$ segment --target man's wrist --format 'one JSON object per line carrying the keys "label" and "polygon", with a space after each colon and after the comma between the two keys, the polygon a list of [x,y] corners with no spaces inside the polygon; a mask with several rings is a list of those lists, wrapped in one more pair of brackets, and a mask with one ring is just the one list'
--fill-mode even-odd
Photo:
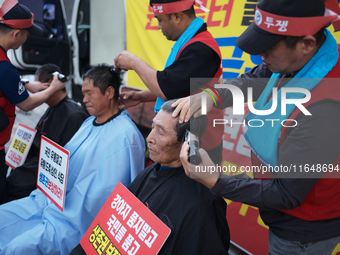
{"label": "man's wrist", "polygon": [[141,102],[149,102],[156,101],[157,96],[152,93],[152,91],[148,90],[143,90],[145,91],[141,91]]}
{"label": "man's wrist", "polygon": [[132,61],[130,63],[130,69],[133,70],[138,73],[139,66],[142,64],[139,62],[144,61],[138,57],[134,55]]}

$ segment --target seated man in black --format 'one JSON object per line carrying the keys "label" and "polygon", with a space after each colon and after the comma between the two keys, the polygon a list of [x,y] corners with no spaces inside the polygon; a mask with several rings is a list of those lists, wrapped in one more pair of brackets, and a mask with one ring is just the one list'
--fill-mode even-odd
{"label": "seated man in black", "polygon": [[[185,254],[228,254],[230,238],[228,225],[226,219],[226,202],[220,197],[216,197],[205,187],[185,175],[179,156],[183,141],[185,131],[191,127],[203,125],[199,122],[206,121],[205,116],[191,120],[191,125],[187,123],[181,124],[178,123],[178,118],[173,118],[171,113],[175,110],[170,106],[176,100],[170,100],[165,103],[153,120],[152,130],[147,139],[151,159],[156,163],[148,167],[141,172],[129,186],[129,190],[171,229],[171,233],[159,253],[160,255]],[[73,255],[85,253],[79,244],[71,253]],[[190,132],[195,133],[192,128]]]}
{"label": "seated man in black", "polygon": [[[43,135],[60,145],[63,146],[69,141],[79,128],[85,119],[89,116],[85,110],[74,101],[67,96],[65,88],[54,93],[46,102],[49,106],[49,107],[39,121],[36,127],[37,132],[26,160],[24,164],[16,169],[12,170],[7,180],[7,202],[27,196],[36,188],[38,161],[39,161],[39,154],[41,135]],[[58,66],[51,64],[47,64],[37,69],[35,76],[35,80],[44,83],[49,83],[52,81],[51,74],[56,71],[61,72]]]}

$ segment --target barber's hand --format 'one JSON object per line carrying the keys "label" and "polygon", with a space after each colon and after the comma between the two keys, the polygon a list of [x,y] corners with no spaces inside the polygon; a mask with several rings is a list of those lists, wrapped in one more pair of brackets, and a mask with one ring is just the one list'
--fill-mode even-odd
{"label": "barber's hand", "polygon": [[142,100],[141,92],[137,91],[128,91],[120,93],[118,101],[119,107],[120,108],[127,108],[138,105]]}
{"label": "barber's hand", "polygon": [[[207,92],[203,92],[183,98],[179,99],[174,103],[171,106],[176,108],[172,114],[173,117],[177,117],[178,113],[179,115],[179,123],[181,123],[189,121],[191,116],[195,117],[196,118],[202,115],[201,109],[202,101],[202,93],[206,93]],[[214,102],[212,98],[209,96],[206,97],[207,101],[207,112],[209,112],[212,108]]]}
{"label": "barber's hand", "polygon": [[50,84],[48,83],[44,83],[37,81],[33,81],[35,82],[30,82],[26,83],[25,88],[32,93],[36,93],[40,91],[44,90],[48,88]]}
{"label": "barber's hand", "polygon": [[120,69],[123,70],[133,70],[133,68],[132,66],[134,62],[135,61],[139,59],[137,56],[129,52],[124,50],[123,52],[122,52],[114,59],[115,67]]}
{"label": "barber's hand", "polygon": [[217,181],[219,176],[218,172],[211,171],[207,171],[209,166],[213,167],[209,169],[215,169],[216,165],[214,164],[205,150],[200,148],[199,151],[200,156],[202,160],[202,161],[198,166],[191,164],[188,160],[189,149],[189,145],[188,142],[184,142],[180,153],[180,159],[181,161],[186,174],[188,177],[192,178],[201,183],[210,189],[214,186]]}
{"label": "barber's hand", "polygon": [[54,75],[53,79],[50,85],[50,87],[55,89],[56,91],[61,89],[65,88],[65,82],[61,82],[58,78],[58,74],[54,74]]}

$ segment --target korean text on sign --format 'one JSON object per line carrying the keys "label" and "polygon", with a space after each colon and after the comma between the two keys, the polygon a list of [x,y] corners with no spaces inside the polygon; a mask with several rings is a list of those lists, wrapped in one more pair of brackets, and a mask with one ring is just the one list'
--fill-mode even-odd
{"label": "korean text on sign", "polygon": [[12,168],[13,169],[22,165],[25,161],[30,148],[32,143],[35,136],[36,130],[26,126],[22,124],[19,124],[13,138],[6,155],[6,164]]}
{"label": "korean text on sign", "polygon": [[126,254],[130,255],[147,254],[157,254],[170,233],[170,229],[162,222],[146,207],[129,191],[119,182],[114,190],[81,240],[81,244],[87,254]]}
{"label": "korean text on sign", "polygon": [[68,164],[69,152],[57,144],[43,136],[42,135],[39,160],[38,171],[37,185],[40,190],[61,210],[63,210],[64,204],[66,185],[66,181]]}

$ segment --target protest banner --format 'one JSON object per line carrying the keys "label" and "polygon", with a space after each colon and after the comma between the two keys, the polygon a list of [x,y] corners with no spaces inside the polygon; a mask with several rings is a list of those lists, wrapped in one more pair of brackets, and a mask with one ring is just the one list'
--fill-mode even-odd
{"label": "protest banner", "polygon": [[6,155],[6,164],[12,168],[13,169],[22,165],[25,161],[34,138],[36,133],[36,130],[22,124],[19,124],[17,128]]}
{"label": "protest banner", "polygon": [[63,212],[65,198],[66,186],[67,175],[68,169],[69,156],[69,152],[65,149],[49,139],[42,135],[41,141],[37,179],[37,187]]}
{"label": "protest banner", "polygon": [[118,183],[100,211],[83,237],[80,243],[87,255],[107,254],[118,255],[124,254],[133,255],[143,254],[153,255],[157,254],[170,234],[170,229],[159,219],[121,183]]}

